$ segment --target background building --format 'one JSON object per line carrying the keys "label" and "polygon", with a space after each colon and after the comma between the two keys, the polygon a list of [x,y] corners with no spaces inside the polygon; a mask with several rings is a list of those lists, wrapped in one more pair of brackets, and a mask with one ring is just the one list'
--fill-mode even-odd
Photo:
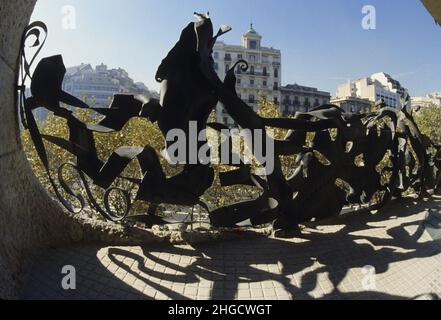
{"label": "background building", "polygon": [[366,99],[373,102],[383,99],[389,107],[397,108],[401,108],[401,97],[407,90],[396,80],[384,72],[380,72],[368,77],[353,81],[351,80],[338,86],[335,101],[342,100],[348,98],[357,98]]}
{"label": "background building", "polygon": [[330,103],[338,106],[347,112],[358,113],[368,111],[372,110],[371,109],[371,103],[368,99],[364,99],[356,97],[347,97],[343,98],[333,98]]}
{"label": "background building", "polygon": [[435,92],[437,93],[432,93],[422,97],[412,97],[411,102],[412,100],[412,106],[417,107],[427,107],[433,105],[441,106],[441,92]]}
{"label": "background building", "polygon": [[316,88],[298,85],[299,84],[294,84],[281,87],[282,103],[281,111],[284,116],[294,115],[297,111],[304,112],[308,112],[312,108],[320,106],[326,104],[330,103],[331,96],[329,92],[320,91]]}
{"label": "background building", "polygon": [[[220,41],[215,44],[213,53],[216,71],[221,79],[224,79],[228,70],[233,67],[236,62],[242,59],[246,60],[249,64],[249,68],[247,72],[242,72],[239,67],[236,69],[237,81],[236,89],[240,98],[246,102],[257,111],[258,107],[257,103],[260,96],[273,101],[280,106],[281,96],[280,88],[282,83],[281,51],[279,50],[262,46],[262,36],[254,30],[253,25],[251,25],[249,31],[242,36],[242,45],[228,45]],[[218,120],[227,124],[233,124],[232,120],[219,105],[217,111]]]}
{"label": "background building", "polygon": [[66,75],[63,84],[63,90],[93,106],[98,107],[106,107],[110,105],[111,100],[115,94],[126,94],[143,95],[148,98],[158,97],[158,94],[149,90],[143,83],[135,83],[124,69],[108,69],[105,64],[98,65],[95,69],[89,64],[81,64],[81,65],[73,67],[67,69]]}

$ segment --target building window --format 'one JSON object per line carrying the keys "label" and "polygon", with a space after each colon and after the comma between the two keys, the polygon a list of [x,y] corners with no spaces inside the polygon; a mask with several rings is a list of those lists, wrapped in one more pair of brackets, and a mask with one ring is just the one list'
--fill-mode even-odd
{"label": "building window", "polygon": [[254,55],[250,55],[249,58],[250,61],[255,62],[256,60],[256,56]]}
{"label": "building window", "polygon": [[310,103],[309,98],[305,98],[305,103],[304,104],[306,111],[309,111]]}
{"label": "building window", "polygon": [[255,85],[255,80],[254,79],[250,79],[250,85],[253,86]]}
{"label": "building window", "polygon": [[293,104],[295,105],[293,106],[299,106],[300,105],[298,96],[295,96]]}
{"label": "building window", "polygon": [[220,53],[216,52],[214,54],[214,59],[219,59],[219,54]]}
{"label": "building window", "polygon": [[274,102],[277,106],[279,104],[278,97],[274,97]]}
{"label": "building window", "polygon": [[258,44],[256,40],[250,40],[249,43],[249,48],[253,50],[257,50],[258,48]]}
{"label": "building window", "polygon": [[241,78],[237,78],[237,84],[240,85],[241,83]]}
{"label": "building window", "polygon": [[254,66],[251,66],[250,69],[250,74],[254,75],[255,74],[255,70]]}
{"label": "building window", "polygon": [[230,65],[228,64],[226,64],[225,67],[225,72],[227,73],[230,69]]}
{"label": "building window", "polygon": [[277,78],[279,77],[279,72],[278,68],[275,68],[274,71],[274,77]]}
{"label": "building window", "polygon": [[255,96],[252,94],[250,94],[249,97],[249,103],[255,103]]}
{"label": "building window", "polygon": [[237,56],[239,60],[242,59],[243,59],[243,55],[242,54],[238,54]]}
{"label": "building window", "polygon": [[231,61],[232,59],[231,58],[231,54],[227,53],[226,55],[225,53],[225,61]]}
{"label": "building window", "polygon": [[236,72],[237,74],[241,74],[242,72],[242,70],[240,66],[237,66]]}
{"label": "building window", "polygon": [[263,80],[263,86],[266,87],[267,87],[267,81],[265,80]]}
{"label": "building window", "polygon": [[274,88],[272,89],[276,90],[280,89],[277,87],[279,87],[278,82],[274,82]]}
{"label": "building window", "polygon": [[263,70],[263,76],[267,76],[268,75],[267,71],[267,67],[264,67]]}

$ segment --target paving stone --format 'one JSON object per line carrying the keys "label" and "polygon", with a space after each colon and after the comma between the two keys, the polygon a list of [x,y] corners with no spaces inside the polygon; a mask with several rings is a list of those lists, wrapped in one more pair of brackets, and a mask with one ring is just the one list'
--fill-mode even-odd
{"label": "paving stone", "polygon": [[250,292],[251,292],[251,296],[254,298],[263,298],[264,296],[263,290],[261,289],[251,289]]}
{"label": "paving stone", "polygon": [[212,289],[210,288],[199,288],[197,292],[198,297],[209,297],[207,298],[211,297],[211,295]]}
{"label": "paving stone", "polygon": [[238,294],[238,299],[249,299],[251,298],[251,294],[250,290],[246,289],[247,290],[243,290],[239,289]]}
{"label": "paving stone", "polygon": [[190,287],[186,286],[184,291],[185,295],[187,295],[196,296],[198,292],[198,288],[194,287]]}

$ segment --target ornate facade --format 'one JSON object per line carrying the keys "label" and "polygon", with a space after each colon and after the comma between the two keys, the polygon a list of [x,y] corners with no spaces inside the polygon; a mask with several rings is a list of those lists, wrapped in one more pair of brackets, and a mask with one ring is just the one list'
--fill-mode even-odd
{"label": "ornate facade", "polygon": [[[239,96],[257,111],[259,97],[263,97],[280,105],[281,97],[282,72],[281,57],[281,51],[277,49],[262,46],[262,36],[254,30],[253,25],[251,25],[249,30],[242,36],[242,45],[229,45],[219,40],[215,45],[213,52],[215,64],[215,69],[221,79],[225,77],[227,71],[238,61],[242,59],[246,60],[249,64],[249,68],[247,72],[242,72],[239,67],[236,71],[237,77],[237,83],[236,88]],[[219,105],[217,112],[218,120],[231,125],[232,121]]]}

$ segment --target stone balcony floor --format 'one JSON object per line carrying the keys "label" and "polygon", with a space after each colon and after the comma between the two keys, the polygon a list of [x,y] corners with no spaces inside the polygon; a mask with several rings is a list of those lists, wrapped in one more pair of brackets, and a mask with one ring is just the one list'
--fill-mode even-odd
{"label": "stone balcony floor", "polygon": [[[179,300],[192,299],[286,300],[301,299],[439,299],[441,295],[441,228],[441,198],[419,203],[407,199],[404,204],[391,204],[386,211],[379,215],[359,214],[306,228],[299,238],[286,240],[263,237],[195,246],[129,247],[104,247],[93,245],[83,245],[50,249],[34,261],[28,272],[24,295],[25,299],[175,299]],[[64,276],[61,271],[66,264],[76,268],[76,290],[64,291],[61,284]],[[375,276],[370,272],[374,269],[365,266],[375,267]]]}

